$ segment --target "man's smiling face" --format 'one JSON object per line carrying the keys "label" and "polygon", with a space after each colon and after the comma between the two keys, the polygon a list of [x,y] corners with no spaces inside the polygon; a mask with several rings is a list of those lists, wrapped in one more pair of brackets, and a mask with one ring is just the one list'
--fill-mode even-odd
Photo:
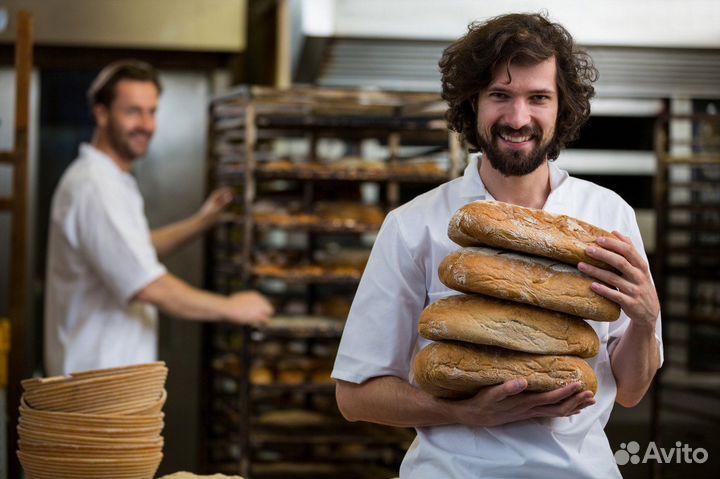
{"label": "man's smiling face", "polygon": [[523,176],[536,170],[546,159],[548,150],[554,136],[558,110],[558,98],[556,80],[556,61],[553,57],[534,65],[503,64],[497,67],[491,84],[479,94],[477,108],[477,123],[479,146],[492,166],[505,176]]}

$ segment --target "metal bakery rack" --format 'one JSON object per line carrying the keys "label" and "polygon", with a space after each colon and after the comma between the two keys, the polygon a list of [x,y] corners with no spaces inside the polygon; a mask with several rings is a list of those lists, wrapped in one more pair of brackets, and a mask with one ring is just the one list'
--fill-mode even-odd
{"label": "metal bakery rack", "polygon": [[[673,448],[679,443],[713,452],[720,446],[715,429],[720,423],[720,354],[717,349],[720,338],[720,116],[704,114],[666,116],[658,120],[656,131],[657,170],[655,188],[657,214],[655,276],[662,307],[665,351],[665,363],[658,375],[653,392],[652,438],[658,447]],[[669,463],[655,465],[655,477],[686,477],[681,465]],[[693,464],[693,474],[709,477],[718,473],[711,457],[705,464]]]}
{"label": "metal bakery rack", "polygon": [[373,242],[387,212],[430,188],[459,175],[465,161],[458,138],[446,129],[443,103],[436,94],[333,90],[306,88],[283,90],[243,86],[211,101],[208,161],[210,187],[232,186],[238,195],[231,212],[208,245],[208,277],[213,289],[226,293],[252,287],[269,296],[279,316],[268,327],[256,329],[214,325],[206,327],[205,351],[204,458],[207,470],[239,474],[249,478],[292,477],[395,477],[404,453],[415,435],[411,430],[345,421],[337,409],[330,374],[347,313]]}

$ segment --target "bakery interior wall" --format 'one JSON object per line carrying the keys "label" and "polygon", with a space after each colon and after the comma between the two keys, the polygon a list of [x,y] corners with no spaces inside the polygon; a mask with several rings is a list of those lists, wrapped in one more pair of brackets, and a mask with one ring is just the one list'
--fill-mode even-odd
{"label": "bakery interior wall", "polygon": [[[720,98],[720,40],[715,26],[720,18],[718,3],[709,0],[624,2],[616,1],[584,2],[582,9],[572,0],[479,2],[454,0],[450,9],[445,2],[398,0],[391,1],[289,0],[291,24],[289,69],[295,82],[331,87],[362,87],[430,91],[438,90],[437,59],[444,45],[464,32],[468,20],[513,11],[545,11],[565,25],[595,58],[601,72],[593,115],[579,142],[557,161],[570,171],[619,191],[636,209],[651,259],[654,242],[653,178],[655,161],[652,149],[654,119],[664,111],[684,112],[705,109]],[[88,84],[102,66],[112,60],[133,56],[147,60],[161,68],[165,89],[159,114],[159,127],[148,157],[136,170],[151,225],[159,225],[192,212],[204,195],[204,161],[207,99],[234,83],[273,83],[277,0],[195,0],[189,1],[93,0],[10,0],[3,3],[11,24],[0,34],[0,140],[4,149],[10,137],[12,93],[12,16],[20,6],[34,14],[36,48],[31,121],[31,212],[32,322],[27,344],[33,360],[28,373],[41,372],[42,332],[42,292],[49,200],[61,172],[76,155],[78,142],[89,141],[93,126],[83,97]],[[187,385],[200,384],[198,325],[162,320],[161,353],[170,366],[164,470],[196,469],[198,390]],[[648,444],[649,400],[631,410],[616,408],[608,429],[613,448],[628,439]],[[202,247],[195,245],[167,263],[170,269],[195,285],[202,283]],[[0,248],[0,314],[6,310],[8,252]],[[626,477],[646,477],[649,467],[624,467]],[[0,216],[0,243],[7,245],[8,221]],[[7,171],[0,170],[0,189],[9,184]]]}

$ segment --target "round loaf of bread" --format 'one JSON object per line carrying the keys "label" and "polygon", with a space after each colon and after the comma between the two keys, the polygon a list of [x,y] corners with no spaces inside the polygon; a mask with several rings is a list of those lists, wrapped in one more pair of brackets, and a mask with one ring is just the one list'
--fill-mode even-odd
{"label": "round loaf of bread", "polygon": [[582,273],[575,267],[562,263],[553,262],[544,258],[501,251],[490,248],[471,247],[459,250],[448,255],[440,264],[438,274],[442,283],[455,290],[468,293],[479,293],[502,299],[515,301],[598,321],[613,321],[619,318],[620,309],[618,305],[591,290],[590,285],[596,280]]}
{"label": "round loaf of bread", "polygon": [[482,387],[495,385],[519,378],[526,378],[528,385],[527,391],[547,391],[559,388],[578,381],[584,390],[597,391],[597,378],[592,368],[582,359],[573,356],[543,355],[511,351],[500,348],[455,342],[435,342],[425,348],[417,354],[413,364],[413,370],[415,381],[421,389],[438,397],[453,398],[469,397],[477,393]]}
{"label": "round loaf of bread", "polygon": [[599,350],[599,338],[591,326],[581,318],[520,303],[505,301],[482,295],[459,295],[442,299],[428,306],[421,315],[419,321],[419,332],[423,337],[433,340],[456,340],[485,345],[497,346],[512,350],[540,354],[572,355],[587,358],[595,356]]}
{"label": "round loaf of bread", "polygon": [[580,220],[563,215],[557,215],[544,211],[496,201],[478,201],[466,205],[458,210],[450,220],[448,231],[449,238],[461,246],[485,246],[519,252],[544,257],[576,266],[581,261],[609,270],[614,269],[607,264],[588,256],[584,250],[589,246],[595,244],[597,238],[603,236],[614,236],[609,232]]}

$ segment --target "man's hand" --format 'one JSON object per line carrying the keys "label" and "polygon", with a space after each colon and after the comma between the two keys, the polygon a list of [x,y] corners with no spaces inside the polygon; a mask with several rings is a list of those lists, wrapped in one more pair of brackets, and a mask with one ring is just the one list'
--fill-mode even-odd
{"label": "man's hand", "polygon": [[228,187],[223,187],[212,192],[208,197],[200,209],[197,214],[202,220],[207,227],[214,225],[220,217],[223,210],[234,200],[234,194],[232,189]]}
{"label": "man's hand", "polygon": [[631,240],[618,232],[613,231],[615,238],[609,237],[601,237],[597,239],[597,244],[601,247],[588,247],[586,251],[589,256],[604,262],[613,267],[619,273],[604,270],[582,262],[577,265],[579,270],[615,288],[598,283],[593,283],[591,287],[593,291],[619,304],[625,314],[639,326],[650,328],[654,331],[655,325],[660,309],[658,297],[652,281],[648,265],[634,247]]}
{"label": "man's hand", "polygon": [[546,417],[561,417],[574,415],[580,413],[583,408],[596,404],[591,391],[580,391],[581,387],[580,383],[574,383],[552,391],[544,392],[524,392],[527,387],[526,379],[516,379],[499,385],[486,387],[470,399],[447,401],[450,422],[472,426],[491,427],[531,418]]}
{"label": "man's hand", "polygon": [[268,300],[256,291],[245,291],[229,295],[227,307],[223,315],[230,322],[246,325],[257,326],[267,323],[269,319],[274,313],[274,309]]}
{"label": "man's hand", "polygon": [[631,320],[629,325],[618,342],[610,357],[612,369],[617,385],[616,401],[626,407],[633,407],[644,397],[660,364],[661,353],[656,340],[656,330],[660,309],[658,298],[647,263],[634,247],[630,239],[613,230],[613,237],[602,237],[597,239],[598,247],[588,247],[586,251],[588,255],[602,261],[615,268],[615,272],[605,270],[580,262],[577,267],[583,272],[606,284],[592,283],[591,287],[594,292],[619,304],[623,311]]}

